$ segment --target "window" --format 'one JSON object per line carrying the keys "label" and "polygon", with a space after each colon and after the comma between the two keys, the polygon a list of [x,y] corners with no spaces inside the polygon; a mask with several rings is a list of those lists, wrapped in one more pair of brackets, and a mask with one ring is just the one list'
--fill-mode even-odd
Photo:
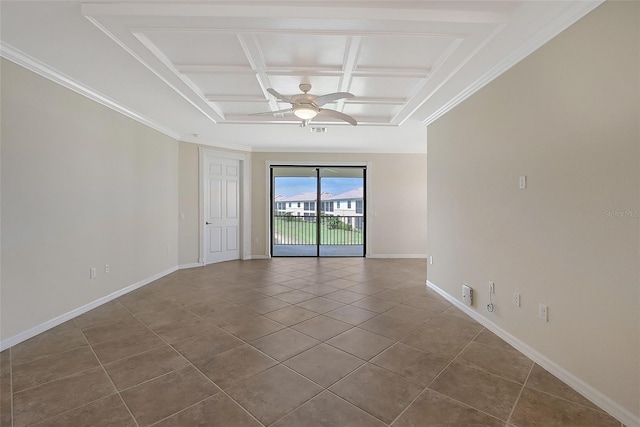
{"label": "window", "polygon": [[363,214],[363,201],[361,200],[356,200],[356,207],[355,205],[356,214]]}
{"label": "window", "polygon": [[336,208],[340,209],[340,201],[337,201],[336,204]]}
{"label": "window", "polygon": [[325,212],[333,212],[334,210],[333,206],[333,202],[323,202],[322,205],[322,211]]}
{"label": "window", "polygon": [[351,200],[347,201],[347,209],[351,209],[351,201],[349,201]]}
{"label": "window", "polygon": [[299,208],[301,207],[301,203],[299,201],[297,204],[298,209]]}
{"label": "window", "polygon": [[290,201],[289,203],[289,208],[293,207],[292,206],[292,204]]}

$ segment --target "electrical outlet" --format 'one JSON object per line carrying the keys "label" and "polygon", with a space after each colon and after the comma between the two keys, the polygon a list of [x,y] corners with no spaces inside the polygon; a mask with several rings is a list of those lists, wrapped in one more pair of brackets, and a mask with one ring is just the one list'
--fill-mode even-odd
{"label": "electrical outlet", "polygon": [[433,256],[429,256],[429,264],[432,265],[433,265]]}
{"label": "electrical outlet", "polygon": [[91,279],[96,278],[97,274],[97,269],[94,267],[93,266],[90,270],[90,277]]}
{"label": "electrical outlet", "polygon": [[547,322],[548,322],[548,306],[544,304],[539,304],[539,317],[543,320]]}
{"label": "electrical outlet", "polygon": [[495,294],[494,282],[489,282],[489,288],[490,294]]}
{"label": "electrical outlet", "polygon": [[514,304],[516,307],[520,307],[521,305],[521,300],[520,302],[521,297],[519,293],[514,293]]}
{"label": "electrical outlet", "polygon": [[520,176],[519,179],[519,188],[522,189],[526,189],[526,176]]}
{"label": "electrical outlet", "polygon": [[462,288],[462,300],[465,305],[471,306],[473,303],[473,289],[469,286],[463,283]]}
{"label": "electrical outlet", "polygon": [[109,274],[110,272],[110,266],[111,265],[107,264],[105,266],[105,274]]}

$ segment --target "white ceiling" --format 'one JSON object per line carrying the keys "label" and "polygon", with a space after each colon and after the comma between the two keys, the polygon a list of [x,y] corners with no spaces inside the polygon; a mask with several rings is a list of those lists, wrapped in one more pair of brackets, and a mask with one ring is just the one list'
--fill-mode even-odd
{"label": "white ceiling", "polygon": [[[597,6],[601,1],[385,1],[367,0],[333,1],[292,0],[144,2],[131,0],[118,2],[2,1],[2,55],[178,139],[210,145],[256,151],[417,152],[426,152],[426,125],[437,118]],[[325,105],[357,118],[358,127],[320,116],[310,124],[329,128],[326,133],[311,133],[291,114],[276,116],[256,116],[251,114],[288,108],[289,104],[277,102],[266,90],[271,87],[286,95],[296,94],[300,83],[311,83],[313,95],[341,91],[352,92],[356,97]]]}

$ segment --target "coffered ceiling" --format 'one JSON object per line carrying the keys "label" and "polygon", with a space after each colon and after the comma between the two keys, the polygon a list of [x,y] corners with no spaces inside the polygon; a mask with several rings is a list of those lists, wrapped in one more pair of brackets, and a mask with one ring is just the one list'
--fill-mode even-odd
{"label": "coffered ceiling", "polygon": [[[426,125],[597,6],[599,1],[356,1],[264,1],[103,2],[11,1],[2,2],[2,55],[176,138],[186,141],[248,150],[406,152],[426,152]],[[285,95],[300,94],[299,83],[311,83],[313,95],[348,91],[356,96],[324,106],[353,116],[359,122],[357,127],[320,115],[309,125],[326,127],[328,132],[312,134],[293,114],[259,115],[252,114],[290,108],[266,92],[270,87]]]}

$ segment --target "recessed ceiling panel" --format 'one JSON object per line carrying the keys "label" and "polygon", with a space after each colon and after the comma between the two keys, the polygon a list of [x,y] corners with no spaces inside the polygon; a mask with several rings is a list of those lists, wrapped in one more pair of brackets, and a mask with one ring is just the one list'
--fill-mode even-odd
{"label": "recessed ceiling panel", "polygon": [[340,35],[318,35],[296,34],[259,34],[258,41],[263,53],[267,69],[271,67],[335,67],[339,70],[341,69],[348,38]]}
{"label": "recessed ceiling panel", "polygon": [[360,97],[385,98],[410,98],[416,91],[419,86],[423,84],[424,79],[407,77],[358,77],[353,77],[350,92]]}
{"label": "recessed ceiling panel", "polygon": [[399,105],[370,104],[345,103],[344,107],[342,111],[343,112],[350,115],[368,117],[382,117],[390,119],[400,111],[401,106]]}
{"label": "recessed ceiling panel", "polygon": [[[215,106],[221,110],[225,116],[232,115],[246,115],[271,111],[269,107],[268,103],[252,102],[214,102]],[[268,118],[272,116],[266,116]]]}
{"label": "recessed ceiling panel", "polygon": [[225,75],[213,74],[203,74],[189,74],[185,76],[199,87],[202,94],[214,96],[218,95],[231,96],[264,95],[254,74]]}
{"label": "recessed ceiling panel", "polygon": [[387,68],[392,63],[394,68],[407,69],[423,69],[427,71],[432,67],[456,39],[451,37],[421,36],[401,36],[397,35],[381,36],[364,36],[361,47],[356,69],[365,68]]}
{"label": "recessed ceiling panel", "polygon": [[144,34],[173,64],[182,65],[219,65],[248,66],[249,62],[236,35],[230,33],[198,31],[152,31]]}

